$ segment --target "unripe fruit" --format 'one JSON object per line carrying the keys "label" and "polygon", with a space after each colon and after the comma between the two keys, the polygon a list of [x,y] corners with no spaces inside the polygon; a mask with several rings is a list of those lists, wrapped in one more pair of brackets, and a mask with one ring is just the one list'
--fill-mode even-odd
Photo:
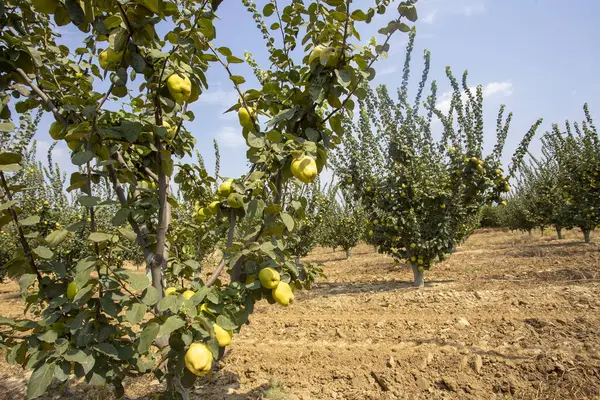
{"label": "unripe fruit", "polygon": [[67,287],[66,295],[69,300],[73,300],[76,295],[77,294],[79,289],[78,290],[77,284],[75,281],[71,281]]}
{"label": "unripe fruit", "polygon": [[116,70],[121,60],[124,51],[117,52],[112,49],[113,48],[109,48],[100,53],[98,60],[100,65],[102,69],[107,70]]}
{"label": "unripe fruit", "polygon": [[237,193],[230,193],[227,199],[227,203],[229,207],[234,208],[242,208],[244,204],[243,196],[241,194]]}
{"label": "unripe fruit", "polygon": [[55,140],[60,140],[64,138],[63,129],[64,125],[56,121],[51,124],[49,131],[50,136]]}
{"label": "unripe fruit", "polygon": [[228,179],[228,180],[222,183],[221,184],[218,189],[217,192],[219,196],[225,197],[229,195],[231,191],[231,187],[233,180],[234,179]]}

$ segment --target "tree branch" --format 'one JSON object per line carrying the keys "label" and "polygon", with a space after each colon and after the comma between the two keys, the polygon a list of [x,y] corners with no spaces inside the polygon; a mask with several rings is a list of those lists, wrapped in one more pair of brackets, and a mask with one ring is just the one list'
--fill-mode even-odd
{"label": "tree branch", "polygon": [[[232,246],[235,226],[235,214],[233,209],[231,209],[229,217],[229,226],[226,251]],[[206,287],[212,286],[216,281],[226,266],[225,258],[223,257],[218,265],[218,267],[207,281],[206,283]]]}

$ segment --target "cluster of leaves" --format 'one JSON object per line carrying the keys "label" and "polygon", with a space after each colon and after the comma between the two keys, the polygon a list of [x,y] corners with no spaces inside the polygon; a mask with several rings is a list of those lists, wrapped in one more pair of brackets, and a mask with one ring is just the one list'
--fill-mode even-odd
{"label": "cluster of leaves", "polygon": [[[497,144],[488,156],[483,156],[483,91],[481,85],[474,90],[467,85],[467,73],[463,74],[462,87],[447,67],[446,72],[453,90],[450,108],[446,114],[436,108],[437,86],[434,81],[431,85],[431,92],[424,103],[425,115],[420,115],[421,99],[429,73],[430,55],[426,50],[424,57],[425,67],[414,103],[409,103],[407,88],[410,70],[410,57],[416,36],[411,33],[398,101],[392,100],[385,85],[379,87],[359,103],[361,111],[356,129],[350,119],[346,123],[346,128],[354,133],[339,151],[335,160],[336,170],[342,185],[353,186],[352,191],[365,209],[369,223],[367,239],[382,252],[389,254],[397,260],[406,260],[415,273],[415,285],[423,285],[423,272],[451,252],[477,227],[480,208],[489,203],[502,201],[502,195],[510,190],[508,180],[524,156],[527,147],[541,121],[537,122],[524,137],[514,156],[509,172],[505,174],[501,166],[501,155],[508,133],[511,117],[503,119],[504,105],[499,111],[497,125]],[[435,116],[442,122],[443,131],[440,140],[433,139],[432,120]]]}
{"label": "cluster of leaves", "polygon": [[[12,132],[12,113],[22,114],[32,110],[48,110],[55,117],[49,134],[70,147],[72,163],[79,169],[66,180],[67,189],[83,209],[82,219],[50,232],[24,222],[39,217],[37,210],[25,211],[18,197],[28,189],[5,178],[24,169],[25,159],[18,151],[3,151],[0,157],[2,221],[13,225],[19,242],[6,266],[18,281],[31,317],[22,320],[0,317],[0,345],[7,350],[9,361],[34,370],[28,386],[28,398],[40,396],[54,379],[64,382],[73,374],[92,384],[114,386],[117,396],[122,396],[124,379],[150,373],[167,382],[167,395],[185,399],[199,372],[186,367],[186,358],[192,344],[205,343],[214,359],[221,354],[214,326],[236,332],[247,322],[257,300],[275,301],[272,291],[253,279],[267,266],[281,274],[281,281],[308,287],[320,270],[300,270],[291,251],[308,202],[291,189],[299,182],[289,167],[300,155],[315,159],[320,171],[326,163],[329,150],[345,140],[342,119],[352,117],[356,98],[365,99],[364,83],[375,76],[374,61],[387,53],[392,34],[411,30],[405,22],[417,20],[413,1],[400,3],[398,16],[380,31],[384,43],[372,39],[363,47],[351,42],[360,40],[358,26],[387,11],[389,0],[377,0],[374,8],[354,10],[350,1],[332,0],[307,4],[295,0],[281,9],[275,0],[259,11],[251,2],[246,3],[268,44],[271,66],[267,71],[252,63],[260,77],[259,88],[244,90],[245,78],[232,72],[236,64],[245,62],[225,46],[216,47],[217,32],[213,24],[220,1],[164,0],[111,1],[5,0],[0,8],[3,30],[0,36],[0,113],[2,132]],[[215,191],[219,176],[210,176],[202,165],[180,164],[181,157],[193,155],[195,139],[185,126],[196,117],[189,107],[207,88],[206,72],[212,64],[224,68],[240,98],[229,110],[238,112],[251,170]],[[125,242],[146,264],[147,274],[132,272],[114,255],[123,250]],[[224,256],[207,280],[199,274],[205,255],[218,245]],[[82,32],[80,47],[62,45],[57,27],[67,25]],[[78,237],[82,251],[65,260],[57,250],[64,242]],[[177,285],[174,295],[164,296],[167,282]],[[182,200],[171,192],[173,180],[181,188]],[[295,64],[294,50],[303,56],[301,63]],[[197,203],[194,215],[183,209]],[[282,34],[280,44],[270,33]]]}
{"label": "cluster of leaves", "polygon": [[562,237],[561,230],[577,227],[583,231],[586,242],[590,241],[590,233],[600,222],[600,140],[586,103],[584,107],[585,120],[581,124],[566,122],[564,133],[556,123],[551,132],[547,132],[543,138],[542,155],[539,160],[533,157],[529,163],[521,167],[519,180],[509,200],[504,218],[505,225],[513,229],[530,231],[535,228],[543,229],[550,225],[556,229],[558,236]]}

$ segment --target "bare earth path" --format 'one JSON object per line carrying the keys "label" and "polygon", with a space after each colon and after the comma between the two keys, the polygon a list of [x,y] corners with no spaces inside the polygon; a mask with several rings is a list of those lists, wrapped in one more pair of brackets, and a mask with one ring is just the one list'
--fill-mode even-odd
{"label": "bare earth path", "polygon": [[[297,293],[296,302],[287,308],[259,304],[250,322],[234,340],[219,372],[195,390],[194,399],[413,399],[600,399],[600,245],[584,245],[578,232],[571,232],[565,240],[497,231],[479,231],[445,262],[426,273],[426,288],[417,291],[410,286],[411,273],[407,269],[395,267],[390,259],[363,245],[354,250],[351,260],[344,260],[344,252],[318,249],[307,260],[324,262],[326,276],[311,292]],[[23,377],[19,371],[3,363],[0,367],[0,397],[9,393],[11,399],[21,398]],[[47,398],[110,398],[106,392],[85,390],[82,385],[76,385],[61,393],[51,394]],[[129,383],[127,396],[134,398],[147,396],[157,389],[156,382],[139,380]],[[20,299],[5,287],[0,286],[3,316],[8,305],[17,306]]]}

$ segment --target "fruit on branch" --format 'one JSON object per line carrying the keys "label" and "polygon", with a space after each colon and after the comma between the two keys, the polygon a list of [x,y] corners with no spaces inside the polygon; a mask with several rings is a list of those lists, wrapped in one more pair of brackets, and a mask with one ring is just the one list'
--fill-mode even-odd
{"label": "fruit on branch", "polygon": [[212,214],[212,213],[209,208],[205,207],[202,207],[198,212],[198,216],[201,221],[203,221],[209,218]]}
{"label": "fruit on branch", "polygon": [[174,287],[169,287],[165,289],[165,296],[174,295],[177,293],[177,289]]}
{"label": "fruit on branch", "polygon": [[234,180],[230,178],[224,182],[220,185],[217,191],[217,194],[222,197],[227,197],[231,192],[231,186]]}
{"label": "fruit on branch", "polygon": [[163,120],[162,126],[166,128],[167,132],[166,137],[168,140],[171,140],[174,136],[176,132],[177,127],[172,127],[168,122],[164,121]]}
{"label": "fruit on branch", "polygon": [[185,355],[185,364],[188,370],[197,376],[202,376],[207,374],[211,369],[213,358],[211,351],[205,343],[199,342],[193,342],[190,346]]}
{"label": "fruit on branch", "polygon": [[237,193],[230,193],[227,199],[227,203],[229,207],[234,208],[242,208],[244,204],[243,196],[241,194]]}
{"label": "fruit on branch", "polygon": [[264,288],[273,289],[277,288],[277,287],[280,282],[280,276],[279,272],[272,268],[268,267],[261,270],[259,274],[259,279]]}
{"label": "fruit on branch", "polygon": [[214,324],[213,328],[218,342],[220,347],[224,347],[230,344],[232,340],[233,332],[230,330],[226,330],[217,324]]}
{"label": "fruit on branch", "polygon": [[186,290],[182,295],[185,299],[189,300],[190,298],[194,296],[195,292],[191,290]]}
{"label": "fruit on branch", "polygon": [[336,66],[339,62],[339,51],[332,47],[322,46],[324,45],[317,45],[311,52],[309,56],[309,65],[313,66],[316,61],[328,67],[332,67]]}
{"label": "fruit on branch", "polygon": [[60,4],[58,0],[32,0],[32,3],[36,10],[39,12],[47,14],[54,14]]}
{"label": "fruit on branch", "polygon": [[120,62],[123,53],[122,51],[118,52],[114,51],[112,48],[108,48],[100,53],[99,58],[98,57],[101,68],[105,70],[116,70]]}
{"label": "fruit on branch", "polygon": [[318,174],[318,170],[316,162],[311,156],[304,155],[299,157],[294,158],[291,164],[291,171],[294,176],[301,181],[305,183],[310,183],[316,178]]}
{"label": "fruit on branch", "polygon": [[68,284],[66,293],[67,297],[69,300],[73,300],[77,293],[78,293],[79,289],[76,282],[74,281],[73,281]]}
{"label": "fruit on branch", "polygon": [[279,282],[276,288],[273,289],[272,292],[273,299],[279,304],[285,306],[289,305],[293,301],[294,297],[292,289],[288,283],[284,282]]}
{"label": "fruit on branch", "polygon": [[216,214],[220,208],[220,202],[218,201],[212,201],[208,207],[208,209],[214,214]]}
{"label": "fruit on branch", "polygon": [[182,104],[190,98],[192,90],[192,84],[190,80],[187,75],[175,73],[169,76],[167,80],[167,87],[170,94],[173,98],[177,104]]}
{"label": "fruit on branch", "polygon": [[64,138],[63,129],[63,124],[62,124],[57,121],[51,124],[49,131],[50,136],[55,140],[60,140]]}
{"label": "fruit on branch", "polygon": [[245,106],[242,106],[238,111],[238,118],[241,126],[244,127],[252,127],[253,123],[253,117]]}

